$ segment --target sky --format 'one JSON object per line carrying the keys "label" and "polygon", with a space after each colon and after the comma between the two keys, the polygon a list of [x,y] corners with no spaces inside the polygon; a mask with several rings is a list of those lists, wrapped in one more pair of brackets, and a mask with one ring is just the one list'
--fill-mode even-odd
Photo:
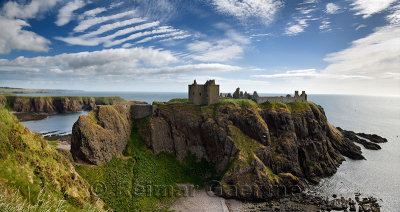
{"label": "sky", "polygon": [[208,0],[130,0],[126,1],[92,0],[20,0],[16,1],[0,1],[0,86],[30,88],[83,90],[92,91],[138,91],[187,92],[187,87],[195,78],[199,84],[214,78],[221,92],[233,92],[237,86],[248,92],[271,93],[292,93],[296,90],[304,90],[310,94],[400,95],[400,0]]}

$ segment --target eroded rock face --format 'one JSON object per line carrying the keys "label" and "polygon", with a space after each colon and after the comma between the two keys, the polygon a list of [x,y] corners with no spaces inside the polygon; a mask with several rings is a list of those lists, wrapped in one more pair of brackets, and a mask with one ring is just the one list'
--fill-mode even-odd
{"label": "eroded rock face", "polygon": [[91,111],[88,115],[84,115],[80,116],[77,122],[73,126],[71,144],[71,152],[75,161],[98,165],[101,165],[111,160],[114,156],[123,152],[126,146],[131,130],[131,125],[129,109],[127,109],[120,105],[114,105],[112,106],[97,106],[95,110]]}
{"label": "eroded rock face", "polygon": [[11,106],[15,112],[19,112],[51,113],[74,112],[81,111],[84,109],[90,110],[94,108],[95,104],[95,98],[93,97],[82,98],[78,97],[68,98],[70,97],[33,97],[29,98],[27,97],[9,96],[7,98]]}
{"label": "eroded rock face", "polygon": [[[271,192],[271,188],[297,186],[301,188],[310,182],[316,183],[322,178],[334,174],[346,156],[353,159],[363,159],[360,148],[354,144],[352,140],[344,136],[334,127],[329,124],[322,108],[312,103],[304,103],[308,105],[306,110],[299,112],[291,112],[285,107],[280,108],[256,107],[240,107],[233,104],[226,104],[218,106],[200,107],[182,104],[161,105],[151,119],[147,128],[142,134],[146,139],[146,144],[156,154],[162,151],[174,152],[180,160],[190,153],[215,164],[218,174],[223,174],[221,184],[225,189],[221,192],[222,196],[244,199],[261,199],[280,196],[279,192]],[[255,186],[250,193],[229,189],[233,186],[239,187],[245,185]]]}

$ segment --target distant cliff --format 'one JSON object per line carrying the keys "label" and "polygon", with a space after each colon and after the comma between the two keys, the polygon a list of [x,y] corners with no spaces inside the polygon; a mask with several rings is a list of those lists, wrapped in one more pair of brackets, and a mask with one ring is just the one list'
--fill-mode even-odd
{"label": "distant cliff", "polygon": [[[92,110],[95,105],[109,105],[125,101],[125,100],[120,97],[85,97],[59,96],[61,97],[53,96],[39,97],[23,96],[19,96],[12,95],[8,96],[2,96],[6,98],[6,103],[12,110],[16,112],[35,113],[54,113],[71,112],[75,112],[85,110]],[[2,101],[0,98],[0,102]]]}
{"label": "distant cliff", "polygon": [[[296,102],[287,104],[279,103],[267,103],[259,105],[249,100],[224,100],[217,104],[206,106],[198,106],[185,103],[159,104],[152,115],[140,121],[140,125],[133,123],[136,127],[135,133],[144,138],[147,146],[155,155],[165,151],[175,154],[178,159],[182,160],[189,155],[193,155],[199,159],[204,159],[214,166],[220,181],[221,196],[243,199],[263,199],[271,197],[279,197],[282,193],[271,192],[271,188],[303,188],[309,183],[317,183],[321,178],[333,175],[346,156],[352,159],[364,159],[360,147],[354,144],[355,140],[350,136],[345,136],[328,122],[322,107],[310,102]],[[118,154],[115,145],[126,144],[126,138],[128,134],[127,125],[131,126],[123,111],[123,107],[112,106],[111,108],[101,107],[84,118],[82,116],[74,126],[72,146],[77,145],[70,150],[75,158],[94,164],[104,163],[110,160],[109,153],[105,158],[102,152],[111,152],[112,157]],[[242,192],[231,188],[239,188],[243,185],[252,187],[251,192]],[[109,138],[108,134],[114,134],[115,138]],[[88,161],[84,158],[96,158]],[[79,148],[83,151],[74,151]],[[86,130],[93,128],[97,130]]]}

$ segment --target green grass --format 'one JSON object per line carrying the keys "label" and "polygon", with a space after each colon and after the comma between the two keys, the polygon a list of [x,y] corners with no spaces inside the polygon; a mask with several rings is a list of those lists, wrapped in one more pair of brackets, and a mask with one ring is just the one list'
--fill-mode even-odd
{"label": "green grass", "polygon": [[239,155],[239,159],[247,162],[247,165],[250,165],[253,161],[255,159],[254,155],[254,151],[261,147],[262,145],[253,139],[246,135],[238,128],[234,126],[230,126],[230,130],[232,134],[231,138],[235,145],[239,150],[240,151]]}
{"label": "green grass", "polygon": [[254,107],[258,107],[258,104],[252,100],[248,99],[220,99],[218,103],[217,104],[221,105],[231,103],[237,106],[239,106],[245,108],[250,106]]}
{"label": "green grass", "polygon": [[279,102],[267,102],[269,101],[265,102],[261,104],[260,105],[261,108],[266,109],[272,110],[287,109],[287,104]]}
{"label": "green grass", "polygon": [[[6,189],[15,192],[18,197],[27,202],[26,204],[34,206],[38,203],[41,192],[45,193],[46,198],[51,198],[45,200],[55,202],[64,201],[66,210],[81,210],[87,205],[91,205],[95,200],[94,193],[87,191],[89,184],[73,171],[71,163],[57,152],[55,148],[51,148],[45,140],[38,134],[26,130],[8,110],[0,107],[0,190]],[[3,199],[8,197],[3,195]]]}
{"label": "green grass", "polygon": [[175,98],[170,100],[169,99],[168,103],[188,103],[188,98]]}
{"label": "green grass", "polygon": [[308,102],[291,102],[293,103],[288,103],[287,105],[289,109],[291,112],[292,113],[299,113],[307,111],[310,111],[311,110],[310,103]]}
{"label": "green grass", "polygon": [[199,186],[203,186],[205,182],[214,178],[215,174],[214,168],[204,160],[197,163],[195,156],[187,156],[183,161],[179,162],[176,158],[174,154],[165,152],[155,155],[146,147],[143,139],[137,135],[137,131],[148,123],[149,118],[145,118],[136,122],[123,156],[113,158],[111,161],[101,166],[94,166],[80,165],[76,167],[77,171],[91,184],[95,187],[99,196],[115,211],[121,211],[144,210],[149,211],[159,209],[164,209],[178,197],[180,192],[175,183],[191,183]]}

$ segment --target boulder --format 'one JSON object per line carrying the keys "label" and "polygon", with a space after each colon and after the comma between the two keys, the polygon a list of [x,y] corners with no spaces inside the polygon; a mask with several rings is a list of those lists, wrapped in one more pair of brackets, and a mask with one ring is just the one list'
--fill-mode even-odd
{"label": "boulder", "polygon": [[112,106],[98,106],[87,115],[80,116],[77,122],[73,126],[71,144],[71,153],[75,161],[97,165],[101,165],[111,160],[114,156],[123,152],[126,146],[131,130],[131,120],[129,111],[120,105],[114,105]]}

